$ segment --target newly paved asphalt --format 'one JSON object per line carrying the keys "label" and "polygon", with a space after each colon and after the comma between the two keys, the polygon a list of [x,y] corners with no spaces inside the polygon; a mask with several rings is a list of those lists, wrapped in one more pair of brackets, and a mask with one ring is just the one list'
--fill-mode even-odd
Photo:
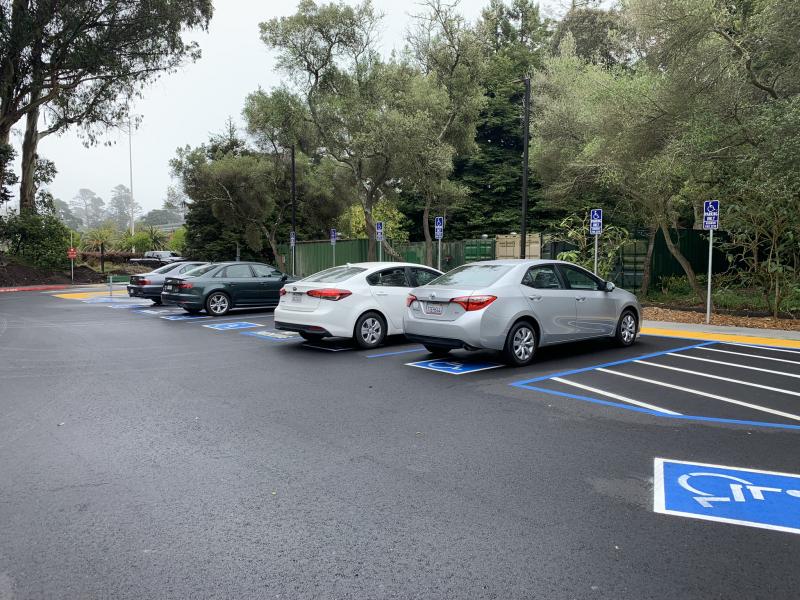
{"label": "newly paved asphalt", "polygon": [[[416,348],[400,341],[377,352],[332,352],[202,327],[212,320],[167,321],[157,315],[57,298],[39,292],[0,296],[0,598],[240,598],[677,599],[796,599],[800,594],[800,535],[653,513],[653,460],[658,457],[800,474],[800,431],[711,421],[680,420],[607,406],[510,385],[516,382],[694,344],[685,340],[646,337],[626,351],[603,342],[543,350],[535,366],[452,376],[404,365],[428,357],[423,351],[367,357]],[[702,397],[593,370],[570,376],[574,381],[686,414],[786,424],[789,420],[737,406],[710,404]],[[742,395],[729,381],[700,379],[636,362],[611,368],[689,387],[721,383],[719,395]],[[800,403],[752,386],[743,397],[798,414]],[[227,320],[271,326],[270,312],[248,312]],[[800,381],[763,373],[765,384],[798,391]],[[696,370],[698,361],[671,356],[651,360]],[[536,385],[564,391],[566,385],[548,380]],[[746,374],[726,367],[728,380]]]}

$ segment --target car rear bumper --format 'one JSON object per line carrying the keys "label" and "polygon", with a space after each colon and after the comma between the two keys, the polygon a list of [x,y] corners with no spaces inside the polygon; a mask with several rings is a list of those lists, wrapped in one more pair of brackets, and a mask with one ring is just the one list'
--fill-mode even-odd
{"label": "car rear bumper", "polygon": [[202,298],[190,294],[168,293],[161,293],[162,303],[175,304],[183,308],[202,310],[204,307],[204,302]]}
{"label": "car rear bumper", "polygon": [[482,349],[501,350],[504,344],[505,338],[504,324],[490,317],[486,311],[477,311],[461,315],[457,320],[449,321],[417,318],[412,310],[408,310],[404,319],[404,329],[406,337],[410,340],[421,343],[453,348]]}
{"label": "car rear bumper", "polygon": [[127,285],[127,291],[130,297],[135,297],[151,299],[160,299],[161,297],[162,285],[147,286]]}
{"label": "car rear bumper", "polygon": [[306,312],[287,310],[279,304],[274,311],[274,315],[276,328],[288,331],[304,332],[325,335],[331,337],[353,337],[354,323],[349,322],[350,316],[331,312],[333,307],[327,307],[331,310],[320,309]]}
{"label": "car rear bumper", "polygon": [[334,334],[320,326],[300,324],[278,322],[277,320],[274,324],[277,330],[304,333],[308,333],[328,337],[342,337]]}
{"label": "car rear bumper", "polygon": [[409,341],[422,344],[428,346],[434,346],[452,349],[459,349],[463,348],[470,349],[474,349],[472,346],[463,340],[458,339],[438,337],[426,335],[412,334],[406,332],[405,336]]}

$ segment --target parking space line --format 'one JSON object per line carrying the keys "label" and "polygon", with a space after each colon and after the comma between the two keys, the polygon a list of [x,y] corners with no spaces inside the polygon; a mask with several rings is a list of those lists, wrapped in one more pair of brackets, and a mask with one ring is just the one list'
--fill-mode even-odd
{"label": "parking space line", "polygon": [[725,342],[726,345],[756,349],[764,349],[772,351],[776,351],[788,353],[796,355],[800,355],[800,351],[786,348],[767,345],[757,345],[741,343]]}
{"label": "parking space line", "polygon": [[730,398],[664,382],[604,368],[597,368],[598,371],[640,381],[689,393],[718,400],[724,402],[741,406],[755,410],[772,414],[793,420],[800,421],[800,416],[748,403]]}
{"label": "parking space line", "polygon": [[655,328],[646,326],[641,329],[642,335],[649,335],[661,337],[668,337],[679,338],[689,340],[709,340],[724,343],[741,345],[754,344],[759,344],[764,347],[774,347],[793,348],[800,349],[800,340],[739,335],[721,333],[701,332]]}
{"label": "parking space line", "polygon": [[722,365],[768,373],[778,375],[795,378],[800,378],[800,374],[793,374],[780,371],[745,365],[737,363],[733,363],[711,359],[681,354],[670,354],[681,358],[707,362],[719,365]]}
{"label": "parking space line", "polygon": [[773,361],[799,365],[800,367],[800,361],[798,361],[780,358],[765,356],[754,354],[724,350],[716,348],[703,347],[702,350],[707,351],[718,352],[747,357]]}
{"label": "parking space line", "polygon": [[646,403],[638,401],[616,394],[572,381],[558,377],[553,377],[552,380],[563,384],[575,387],[615,399],[654,411],[671,415],[680,415],[680,413]]}
{"label": "parking space line", "polygon": [[381,357],[399,355],[408,353],[419,352],[425,349],[421,346],[410,349],[405,350],[397,351],[386,352],[378,354],[366,355],[366,358],[377,358]]}
{"label": "parking space line", "polygon": [[678,372],[734,383],[741,385],[753,387],[800,397],[800,392],[773,387],[746,381],[742,380],[725,377],[708,373],[685,369],[667,365],[645,361],[637,360],[636,363],[667,369]]}

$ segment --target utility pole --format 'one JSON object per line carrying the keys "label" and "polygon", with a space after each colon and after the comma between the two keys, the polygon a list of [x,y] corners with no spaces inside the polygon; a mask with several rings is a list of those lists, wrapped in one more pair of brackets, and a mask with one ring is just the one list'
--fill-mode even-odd
{"label": "utility pole", "polygon": [[526,256],[527,232],[528,193],[529,151],[530,106],[531,98],[531,80],[529,74],[523,80],[525,86],[524,99],[523,138],[524,147],[523,154],[522,195],[522,209],[520,235],[520,258],[525,260]]}
{"label": "utility pole", "polygon": [[296,268],[296,183],[296,173],[295,150],[295,144],[292,144],[291,149],[291,229],[293,242],[291,246],[292,276],[295,276]]}
{"label": "utility pole", "polygon": [[129,155],[129,171],[130,193],[130,232],[133,236],[135,232],[134,213],[134,203],[133,173],[132,158],[132,121],[129,113],[128,118]]}

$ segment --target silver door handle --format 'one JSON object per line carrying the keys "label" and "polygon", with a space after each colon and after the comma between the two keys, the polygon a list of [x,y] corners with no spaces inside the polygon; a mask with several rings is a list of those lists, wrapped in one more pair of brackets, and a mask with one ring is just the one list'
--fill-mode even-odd
{"label": "silver door handle", "polygon": [[584,302],[586,299],[586,297],[578,297],[576,298],[577,302]]}
{"label": "silver door handle", "polygon": [[540,301],[542,298],[542,296],[529,296],[529,299],[535,301]]}
{"label": "silver door handle", "polygon": [[384,292],[376,292],[376,295],[379,296],[388,296],[388,293]]}

